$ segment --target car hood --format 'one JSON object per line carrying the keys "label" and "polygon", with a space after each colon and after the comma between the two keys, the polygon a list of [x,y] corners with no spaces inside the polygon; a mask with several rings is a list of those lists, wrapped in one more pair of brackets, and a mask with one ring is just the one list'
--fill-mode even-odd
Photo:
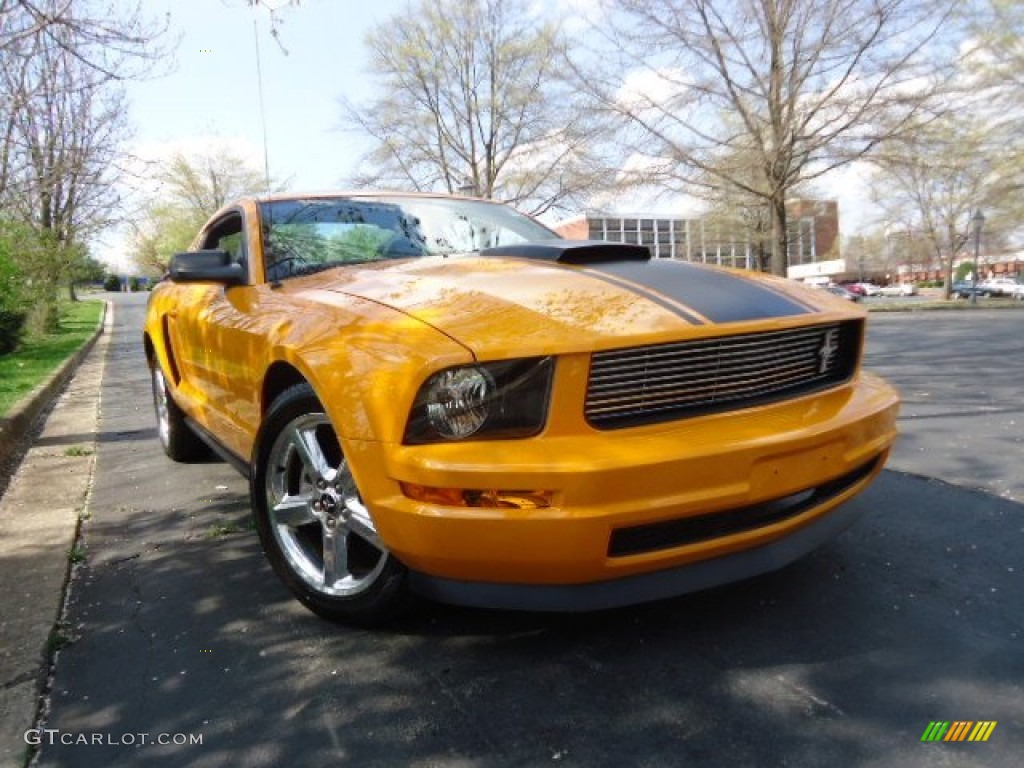
{"label": "car hood", "polygon": [[728,333],[734,324],[779,326],[821,320],[823,315],[858,315],[841,299],[778,279],[747,272],[719,269],[666,259],[574,265],[503,256],[472,256],[377,263],[326,272],[306,279],[317,299],[329,303],[331,293],[361,297],[396,309],[434,327],[481,355],[516,347],[529,354],[549,354],[620,347],[624,344],[654,343],[669,336],[681,338]]}

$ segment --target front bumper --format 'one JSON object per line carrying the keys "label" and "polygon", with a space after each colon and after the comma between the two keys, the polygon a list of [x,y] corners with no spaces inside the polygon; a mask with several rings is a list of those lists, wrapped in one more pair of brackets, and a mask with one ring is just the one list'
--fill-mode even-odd
{"label": "front bumper", "polygon": [[779,569],[800,558],[837,536],[857,519],[861,511],[851,505],[840,507],[785,537],[761,546],[728,555],[656,571],[611,580],[569,585],[512,584],[462,581],[437,577],[414,571],[410,572],[410,585],[415,592],[429,598],[451,604],[510,610],[577,612],[601,610],[673,597],[735,582]]}
{"label": "front bumper", "polygon": [[[750,576],[782,566],[835,535],[851,522],[851,510],[835,508],[867,486],[882,466],[896,436],[897,393],[879,378],[862,373],[846,386],[783,403],[663,425],[608,431],[556,428],[527,440],[414,446],[367,442],[345,442],[349,460],[382,539],[411,572],[411,583],[416,590],[449,602],[551,609],[596,608],[660,598]],[[552,490],[553,506],[541,509],[445,507],[416,501],[402,494],[400,482],[438,488]]]}

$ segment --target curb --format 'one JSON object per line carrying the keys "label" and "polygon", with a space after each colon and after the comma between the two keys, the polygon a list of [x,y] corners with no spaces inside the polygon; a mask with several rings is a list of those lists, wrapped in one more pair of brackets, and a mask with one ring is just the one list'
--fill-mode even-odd
{"label": "curb", "polygon": [[104,301],[100,319],[95,330],[90,338],[39,385],[17,403],[5,417],[0,417],[0,467],[4,464],[15,451],[22,439],[30,430],[39,416],[67,384],[84,358],[91,350],[99,336],[104,332],[110,307],[110,301]]}

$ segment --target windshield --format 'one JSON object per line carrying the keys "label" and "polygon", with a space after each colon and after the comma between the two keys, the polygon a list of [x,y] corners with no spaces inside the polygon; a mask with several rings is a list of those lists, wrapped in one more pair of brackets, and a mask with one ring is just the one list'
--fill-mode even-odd
{"label": "windshield", "polygon": [[558,235],[506,205],[468,199],[416,197],[333,197],[277,200],[260,203],[260,210],[267,279],[271,282],[340,265],[425,256],[471,253],[487,248],[530,241],[557,239]]}

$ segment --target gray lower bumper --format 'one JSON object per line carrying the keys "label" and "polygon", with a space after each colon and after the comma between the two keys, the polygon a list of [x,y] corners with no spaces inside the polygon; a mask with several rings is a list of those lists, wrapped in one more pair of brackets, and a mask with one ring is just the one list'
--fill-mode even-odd
{"label": "gray lower bumper", "polygon": [[608,581],[567,585],[546,585],[467,582],[435,577],[415,571],[410,572],[410,586],[416,593],[441,602],[468,606],[517,610],[576,612],[599,610],[663,599],[722,585],[776,570],[796,560],[838,535],[856,520],[864,510],[860,505],[848,501],[827,513],[824,517],[792,534],[764,546],[675,568]]}

